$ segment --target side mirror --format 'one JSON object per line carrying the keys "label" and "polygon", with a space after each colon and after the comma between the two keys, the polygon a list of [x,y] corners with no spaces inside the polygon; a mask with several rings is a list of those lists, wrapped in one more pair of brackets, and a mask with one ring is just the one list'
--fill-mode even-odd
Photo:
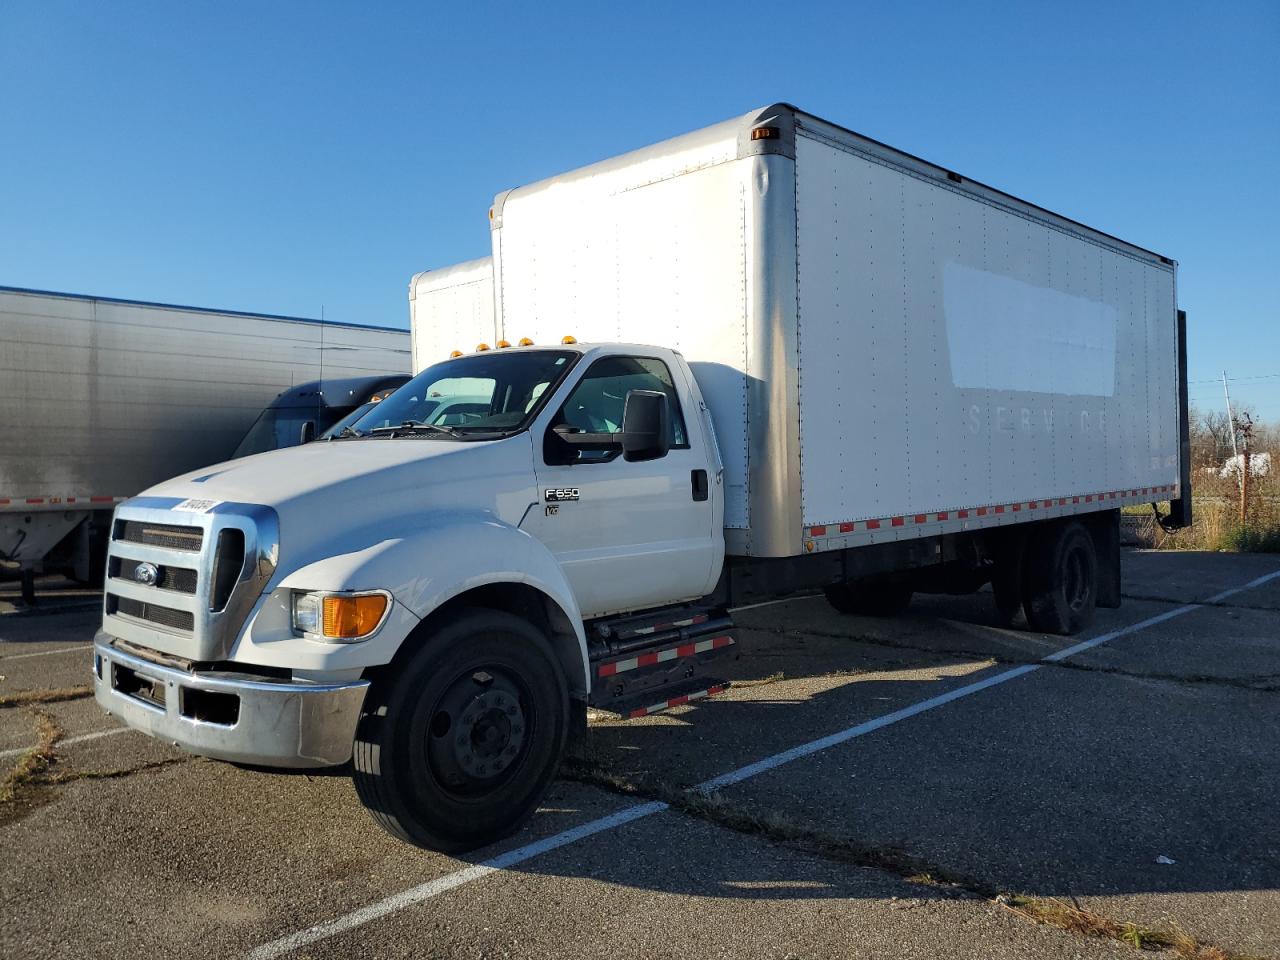
{"label": "side mirror", "polygon": [[303,422],[300,429],[299,438],[299,444],[305,444],[314,439],[315,433],[315,422],[307,420]]}
{"label": "side mirror", "polygon": [[670,414],[667,396],[663,392],[646,390],[630,390],[626,396],[620,440],[625,460],[630,462],[651,460],[665,457],[670,449]]}

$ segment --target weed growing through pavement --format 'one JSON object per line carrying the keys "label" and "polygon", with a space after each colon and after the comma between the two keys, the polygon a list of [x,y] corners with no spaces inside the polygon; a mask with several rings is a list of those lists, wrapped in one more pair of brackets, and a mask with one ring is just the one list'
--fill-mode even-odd
{"label": "weed growing through pavement", "polygon": [[28,690],[0,697],[0,709],[41,704],[48,704],[86,698],[93,695],[93,690],[91,686],[83,686],[71,687],[48,690]]}

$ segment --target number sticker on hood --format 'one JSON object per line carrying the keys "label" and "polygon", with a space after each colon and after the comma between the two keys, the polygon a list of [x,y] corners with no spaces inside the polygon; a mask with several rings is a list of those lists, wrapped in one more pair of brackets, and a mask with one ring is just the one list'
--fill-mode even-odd
{"label": "number sticker on hood", "polygon": [[172,510],[200,513],[207,513],[224,501],[219,500],[201,499],[187,499],[171,507]]}

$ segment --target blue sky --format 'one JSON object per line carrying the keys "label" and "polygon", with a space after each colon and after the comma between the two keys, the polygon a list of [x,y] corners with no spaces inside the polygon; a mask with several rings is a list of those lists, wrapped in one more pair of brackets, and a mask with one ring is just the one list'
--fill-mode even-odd
{"label": "blue sky", "polygon": [[[564,3],[116,3],[0,0],[0,284],[307,316],[407,326],[406,285],[413,272],[488,253],[487,205],[495,193],[781,99],[1181,261],[1180,301],[1191,317],[1191,380],[1205,381],[1229,370],[1233,396],[1272,420],[1280,415],[1280,3],[1259,2],[830,4]],[[1221,384],[1192,383],[1192,397],[1207,405],[1220,402]]]}

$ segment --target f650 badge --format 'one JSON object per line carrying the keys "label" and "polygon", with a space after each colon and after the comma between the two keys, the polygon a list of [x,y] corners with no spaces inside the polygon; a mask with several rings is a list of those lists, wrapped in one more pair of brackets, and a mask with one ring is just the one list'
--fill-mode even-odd
{"label": "f650 badge", "polygon": [[579,501],[579,488],[549,488],[545,490],[545,500],[548,502],[554,502]]}

